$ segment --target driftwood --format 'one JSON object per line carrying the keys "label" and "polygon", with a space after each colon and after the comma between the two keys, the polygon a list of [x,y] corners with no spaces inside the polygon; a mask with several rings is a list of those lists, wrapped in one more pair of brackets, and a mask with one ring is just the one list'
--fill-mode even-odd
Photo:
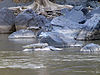
{"label": "driftwood", "polygon": [[74,7],[71,5],[60,5],[52,2],[48,0],[34,0],[34,1],[31,5],[27,6],[23,6],[13,7],[8,8],[17,12],[15,13],[19,13],[27,9],[33,9],[36,13],[41,14],[47,16],[48,16],[48,12],[51,12],[52,11],[54,15],[55,11],[56,11],[60,10],[64,8],[72,9]]}
{"label": "driftwood", "polygon": [[[70,10],[74,7],[71,5],[61,5],[51,2],[52,1],[56,1],[54,0],[49,0],[51,1],[47,0],[34,0],[34,1],[31,5],[25,6],[11,7],[9,7],[9,9],[14,10],[16,15],[25,10],[29,9],[33,9],[36,13],[46,16],[47,18],[51,18],[61,15],[61,12],[58,11],[64,8],[68,8]],[[88,7],[87,8],[88,10],[92,10],[94,8]]]}

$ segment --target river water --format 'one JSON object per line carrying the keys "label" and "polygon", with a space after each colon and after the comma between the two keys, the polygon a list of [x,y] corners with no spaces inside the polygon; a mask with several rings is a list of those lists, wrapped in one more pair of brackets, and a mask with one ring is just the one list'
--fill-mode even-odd
{"label": "river water", "polygon": [[[83,53],[79,52],[79,49],[81,48],[67,48],[62,51],[43,51],[29,52],[25,52],[21,51],[23,50],[22,46],[27,44],[34,43],[37,41],[33,39],[9,39],[8,41],[8,35],[4,34],[6,35],[2,34],[4,35],[0,35],[0,75],[100,75],[100,54],[98,53],[90,53],[92,54],[87,53]],[[99,43],[99,41],[95,41],[95,43]]]}

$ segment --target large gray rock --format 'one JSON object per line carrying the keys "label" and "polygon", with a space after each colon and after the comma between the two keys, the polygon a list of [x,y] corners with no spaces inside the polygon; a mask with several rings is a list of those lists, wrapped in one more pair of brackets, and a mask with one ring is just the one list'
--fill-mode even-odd
{"label": "large gray rock", "polygon": [[47,43],[50,45],[54,46],[57,45],[55,46],[60,46],[64,45],[63,41],[59,36],[61,35],[56,32],[43,32],[39,35],[40,39],[40,42]]}
{"label": "large gray rock", "polygon": [[63,8],[65,9],[61,9],[61,14],[63,14],[65,16],[69,15],[70,11],[68,8]]}
{"label": "large gray rock", "polygon": [[51,23],[52,25],[61,27],[65,28],[65,27],[69,29],[80,29],[84,27],[85,26],[76,22],[74,22],[68,19],[64,16],[60,16],[55,18],[51,21]]}
{"label": "large gray rock", "polygon": [[55,18],[51,21],[52,27],[52,32],[48,32],[44,33],[44,36],[42,33],[43,39],[42,37],[42,42],[44,42],[45,40],[45,42],[50,44],[51,46],[53,44],[63,46],[71,47],[82,46],[83,44],[78,41],[75,40],[75,39],[81,30],[81,29],[85,27],[85,25],[84,24],[80,24],[76,22],[72,21],[69,19],[68,19],[64,16],[60,16]]}
{"label": "large gray rock", "polygon": [[98,1],[100,0],[92,0],[88,2],[88,5],[92,7],[93,8],[100,7],[100,3]]}
{"label": "large gray rock", "polygon": [[[82,9],[84,9],[83,6],[77,6],[73,8],[66,17],[68,19],[74,22],[80,23],[81,22],[87,19],[86,18],[86,17],[83,12]],[[66,12],[66,14],[67,14],[67,13]]]}
{"label": "large gray rock", "polygon": [[27,9],[29,10],[26,10],[18,15],[15,20],[16,29],[18,30],[28,28],[26,27],[34,26],[41,27],[45,26],[46,22],[47,24],[48,22],[47,18],[41,15],[36,14],[32,9]]}
{"label": "large gray rock", "polygon": [[[75,41],[78,40],[84,40],[88,39],[87,40],[91,39],[90,36],[94,34],[94,32],[98,25],[100,20],[100,14],[94,14],[92,18],[86,19],[87,18],[83,15],[86,15],[88,11],[84,12],[83,9],[83,7],[79,7],[81,6],[73,8],[71,11],[69,11],[65,9],[60,12],[66,16],[61,16],[54,18],[51,22],[52,27],[52,31],[50,32],[45,32],[41,33],[42,38],[40,39],[42,43],[43,42],[44,42],[54,46],[69,46],[73,47],[78,46],[83,46],[83,42]],[[82,24],[79,23],[85,20],[88,20]],[[68,15],[66,13],[67,11]],[[75,15],[74,13],[75,11]]]}
{"label": "large gray rock", "polygon": [[[64,16],[57,17],[53,19],[52,22],[51,22],[52,24],[57,25],[59,22],[57,23],[57,21],[64,22],[67,25],[66,23],[68,22],[66,20],[70,20],[71,22],[80,23],[86,20],[86,17],[85,14],[87,13],[84,11],[83,11],[85,8],[82,7],[82,6],[78,6],[73,8],[70,12],[69,10],[66,9],[62,9],[61,12]],[[66,21],[64,22],[64,20]],[[54,23],[55,21],[56,23]],[[57,24],[56,24],[57,23]]]}
{"label": "large gray rock", "polygon": [[83,52],[100,52],[100,45],[91,43],[92,44],[88,44],[82,48],[81,49],[80,51]]}
{"label": "large gray rock", "polygon": [[[79,46],[77,45],[82,46],[82,44],[75,40],[86,40],[93,39],[93,37],[89,37],[95,33],[96,32],[94,32],[97,27],[100,20],[100,14],[94,14],[94,16],[86,21],[84,24],[80,24],[76,22],[72,21],[68,19],[64,16],[60,16],[53,19],[51,22],[53,30],[52,30],[51,34],[48,35],[48,33],[46,33],[49,37],[50,40],[51,39],[55,39],[53,38],[54,36],[57,41],[58,42],[57,38],[58,39],[62,40],[60,41],[62,45],[63,44],[69,46]],[[51,43],[52,42],[48,40],[48,41],[47,40],[48,38],[44,39],[46,42],[49,42]],[[55,35],[51,35],[55,32],[57,33]]]}
{"label": "large gray rock", "polygon": [[68,39],[75,40],[75,39],[80,32],[81,30],[82,29],[86,26],[84,24],[80,24],[67,19],[63,16],[61,16],[59,17],[54,18],[51,22],[52,25],[53,23],[53,30],[51,30],[62,34],[63,34],[64,37]]}
{"label": "large gray rock", "polygon": [[92,10],[90,10],[92,11],[87,14],[87,18],[89,19],[95,15],[93,14],[100,14],[100,7],[98,7],[96,8]]}
{"label": "large gray rock", "polygon": [[[69,35],[71,34],[65,31],[60,31],[62,32],[42,32],[40,36],[39,35],[40,39],[41,37],[40,42],[48,43],[50,45],[57,47],[79,47],[83,45],[83,44],[75,40],[74,39],[75,36],[73,35]],[[71,32],[74,33],[74,32],[75,31]],[[64,34],[64,32],[65,32],[65,33]]]}
{"label": "large gray rock", "polygon": [[[100,21],[100,14],[94,14],[94,16],[86,21],[85,25],[84,23],[85,26],[81,31],[76,39],[79,40],[90,40],[95,38],[92,37],[91,36],[93,35],[97,33],[98,32],[95,32],[97,26],[100,25],[99,23]],[[98,38],[99,37],[94,37],[96,38],[94,39]]]}
{"label": "large gray rock", "polygon": [[15,16],[13,11],[5,8],[1,8],[3,9],[0,9],[0,33],[10,33],[14,31],[15,31],[14,20],[15,20]]}
{"label": "large gray rock", "polygon": [[17,31],[11,34],[10,34],[8,38],[10,39],[23,38],[31,38],[35,37],[34,32],[30,31],[32,30],[27,30],[23,29],[18,31]]}

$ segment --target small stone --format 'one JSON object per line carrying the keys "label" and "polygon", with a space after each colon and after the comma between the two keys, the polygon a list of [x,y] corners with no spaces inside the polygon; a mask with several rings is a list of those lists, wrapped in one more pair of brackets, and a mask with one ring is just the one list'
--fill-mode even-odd
{"label": "small stone", "polygon": [[83,52],[100,52],[100,45],[91,43],[92,44],[88,44],[82,48],[81,49],[80,51]]}
{"label": "small stone", "polygon": [[51,51],[49,47],[44,47],[46,48],[37,48],[33,50],[35,51]]}
{"label": "small stone", "polygon": [[18,31],[17,31],[13,33],[8,36],[9,39],[22,38],[34,38],[37,37],[33,34],[35,33],[30,30],[27,30],[23,29]]}
{"label": "small stone", "polygon": [[29,49],[34,48],[32,49],[39,48],[44,48],[48,46],[48,44],[46,43],[39,43],[35,44],[32,44],[24,46],[22,47],[24,48],[28,48]]}
{"label": "small stone", "polygon": [[27,52],[33,51],[33,49],[25,49],[22,51]]}

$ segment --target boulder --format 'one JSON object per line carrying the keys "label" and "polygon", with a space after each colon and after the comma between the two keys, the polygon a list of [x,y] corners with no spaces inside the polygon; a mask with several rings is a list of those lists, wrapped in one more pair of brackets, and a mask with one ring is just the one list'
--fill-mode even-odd
{"label": "boulder", "polygon": [[46,22],[47,24],[48,22],[47,18],[41,15],[36,14],[32,9],[27,9],[29,10],[26,10],[23,12],[19,14],[18,15],[15,20],[15,25],[17,30],[24,29],[28,28],[26,27],[34,26],[41,27],[45,26]]}
{"label": "boulder", "polygon": [[69,15],[70,11],[68,8],[63,8],[65,9],[61,9],[61,11],[60,11],[62,15],[66,16]]}
{"label": "boulder", "polygon": [[55,32],[43,32],[39,35],[40,41],[40,42],[47,43],[50,45],[54,46],[58,46],[62,47],[63,44],[64,46],[64,44],[63,40],[59,37],[61,35],[59,33]]}
{"label": "boulder", "polygon": [[[100,22],[99,24],[100,18],[100,14],[94,14],[93,17],[92,16],[89,20],[88,18],[87,20],[84,24],[80,24],[79,25],[78,20],[79,22],[83,20],[79,19],[81,20],[79,21],[78,17],[76,23],[74,20],[68,19],[71,17],[67,18],[65,17],[67,16],[60,16],[55,18],[51,21],[52,27],[53,28],[52,32],[53,33],[49,34],[49,37],[51,35],[52,38],[53,39],[54,39],[53,37],[56,36],[56,34],[52,36],[52,35],[50,34],[54,33],[53,32],[57,32],[57,34],[58,38],[57,36],[56,38],[61,40],[60,42],[65,45],[68,46],[82,46],[83,44],[75,40],[87,40],[100,39],[99,37],[99,33],[97,29],[100,28]],[[77,8],[77,12],[79,10],[80,12],[81,8],[79,7],[73,9],[76,10]],[[47,39],[48,38],[44,39],[47,43],[48,42]],[[65,10],[64,14],[66,12]],[[48,34],[47,32],[46,34]],[[51,42],[50,40],[49,42]],[[96,36],[93,36],[94,35]]]}
{"label": "boulder", "polygon": [[82,48],[81,49],[80,51],[83,52],[100,52],[100,45],[91,43],[92,44],[88,44]]}
{"label": "boulder", "polygon": [[55,18],[51,21],[51,23],[53,26],[57,26],[67,29],[65,28],[72,29],[80,29],[84,27],[84,24],[80,24],[76,22],[72,21],[68,19],[64,16],[60,16]]}
{"label": "boulder", "polygon": [[35,33],[30,30],[27,30],[23,29],[18,31],[17,31],[11,34],[10,34],[8,38],[11,39],[26,38],[32,38],[37,37],[33,34]]}
{"label": "boulder", "polygon": [[[41,37],[40,40],[40,42],[47,43],[52,46],[59,47],[80,47],[84,45],[80,42],[75,40],[74,39],[75,36],[73,35],[69,35],[72,34],[65,31],[64,30],[62,34],[61,32],[42,32],[39,37]],[[70,31],[69,30],[69,32],[70,32]],[[65,35],[64,33],[65,32]]]}
{"label": "boulder", "polygon": [[15,16],[13,11],[6,8],[2,8],[1,10],[0,8],[0,33],[11,33],[15,31],[15,24],[13,23],[15,23],[14,19],[15,21]]}
{"label": "boulder", "polygon": [[[40,36],[42,36],[41,41],[41,42],[45,42],[51,45],[59,47],[57,46],[59,46],[63,47],[61,46],[65,47],[63,46],[70,47],[77,47],[78,46],[79,47],[84,45],[80,42],[75,40],[75,39],[80,32],[83,27],[84,29],[85,25],[84,24],[80,24],[76,22],[72,21],[69,19],[68,19],[64,16],[60,16],[55,18],[51,21],[52,29],[52,31],[50,32],[42,32]],[[64,13],[67,11],[63,12]]]}
{"label": "boulder", "polygon": [[[85,27],[80,31],[80,33],[78,34],[78,37],[76,38],[77,40],[92,40],[92,39],[95,39],[99,37],[95,37],[95,38],[91,37],[93,35],[95,34],[100,35],[96,33],[99,33],[96,29],[98,27],[98,24],[100,26],[99,22],[100,22],[100,14],[94,14],[94,16],[86,21],[86,23],[84,24]],[[96,30],[96,31],[95,30]],[[96,32],[97,31],[97,32]]]}
{"label": "boulder", "polygon": [[87,14],[87,18],[89,19],[95,15],[93,14],[100,14],[100,7],[96,7],[95,9],[91,10],[92,11]]}
{"label": "boulder", "polygon": [[[84,9],[83,6],[77,6],[73,8],[66,17],[68,19],[74,22],[80,23],[81,22],[86,20],[86,17],[83,12],[82,9]],[[67,13],[66,12],[66,14],[67,14]]]}
{"label": "boulder", "polygon": [[62,38],[64,39],[65,37],[68,41],[70,39],[71,40],[75,40],[77,36],[80,32],[85,26],[84,24],[80,24],[67,19],[63,16],[59,16],[59,17],[54,18],[51,22],[53,28],[52,32],[53,31],[57,32],[63,35]]}
{"label": "boulder", "polygon": [[[60,21],[60,23],[61,23],[65,25],[66,24],[67,25],[67,24],[66,24],[67,23],[67,20],[70,20],[71,22],[75,22],[75,23],[81,23],[81,22],[86,21],[86,17],[85,14],[89,11],[85,11],[85,8],[82,7],[82,6],[78,6],[73,8],[70,12],[68,9],[62,9],[61,12],[64,16],[57,17],[53,19],[53,20],[51,21],[52,24],[57,25],[59,22],[56,21]],[[65,22],[64,21],[65,20]],[[63,22],[64,22],[64,23]],[[66,22],[66,23],[65,22]],[[61,24],[60,24],[61,25]]]}
{"label": "boulder", "polygon": [[93,0],[88,2],[88,6],[92,7],[93,8],[100,7],[100,3],[98,1],[100,0]]}
{"label": "boulder", "polygon": [[[48,35],[48,33],[45,34],[49,37],[45,39],[43,40],[45,41],[50,43],[51,41],[48,40],[48,42],[47,40],[48,38],[51,39],[52,38],[53,40],[55,35],[55,39],[57,40],[56,44],[58,41],[57,39],[60,39],[60,43],[68,46],[79,46],[77,45],[82,46],[82,44],[75,40],[86,40],[99,39],[99,35],[98,37],[93,36],[91,36],[95,34],[95,35],[99,34],[98,35],[100,34],[96,32],[99,32],[96,30],[100,25],[99,20],[100,22],[100,14],[94,14],[93,17],[92,16],[89,20],[88,18],[87,20],[84,24],[80,24],[77,22],[73,21],[70,21],[72,20],[65,17],[66,16],[61,16],[54,18],[51,22],[53,30],[52,30],[51,34]],[[76,7],[78,8],[73,8],[79,10],[80,10],[80,8]],[[55,32],[56,32],[56,34],[52,34]],[[78,19],[76,20],[78,21]]]}

